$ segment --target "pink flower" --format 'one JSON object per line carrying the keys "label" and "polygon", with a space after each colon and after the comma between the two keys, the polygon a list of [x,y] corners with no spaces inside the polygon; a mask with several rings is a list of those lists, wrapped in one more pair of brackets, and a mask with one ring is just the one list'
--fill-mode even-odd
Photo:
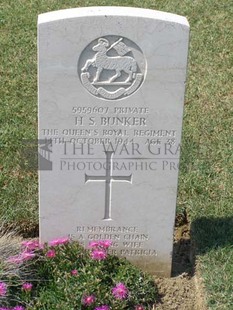
{"label": "pink flower", "polygon": [[97,248],[99,246],[99,242],[97,241],[90,241],[88,247],[91,248]]}
{"label": "pink flower", "polygon": [[135,310],[145,310],[143,306],[141,305],[137,305],[136,307],[135,305]]}
{"label": "pink flower", "polygon": [[107,249],[112,245],[112,241],[110,240],[102,240],[98,241],[90,241],[88,247],[93,249],[94,248],[103,248]]}
{"label": "pink flower", "polygon": [[87,306],[88,306],[95,302],[96,299],[94,295],[86,295],[88,296],[83,296],[82,301],[83,304]]}
{"label": "pink flower", "polygon": [[[7,262],[11,263],[18,264],[22,263],[22,258],[18,255],[14,256],[12,256],[7,259]],[[1,310],[1,307],[0,309]]]}
{"label": "pink flower", "polygon": [[128,289],[126,287],[123,283],[119,283],[112,289],[112,293],[116,299],[123,299],[127,298],[128,293]]}
{"label": "pink flower", "polygon": [[61,238],[55,239],[49,242],[49,245],[52,246],[56,246],[68,243],[70,240],[68,237],[63,237],[65,238]]}
{"label": "pink flower", "polygon": [[44,245],[40,244],[38,239],[34,240],[23,241],[21,244],[26,250],[27,251],[32,251],[36,249],[42,248],[43,246]]}
{"label": "pink flower", "polygon": [[19,259],[20,257],[22,261],[27,261],[33,259],[35,257],[35,253],[31,252],[30,252],[24,251],[26,252],[22,252],[19,256]]}
{"label": "pink flower", "polygon": [[26,282],[22,285],[22,290],[27,291],[27,292],[31,291],[33,286],[32,283]]}
{"label": "pink flower", "polygon": [[24,262],[22,261],[27,261],[33,259],[35,257],[35,253],[26,251],[22,252],[21,254],[9,257],[7,260],[7,262],[16,264],[20,264]]}
{"label": "pink flower", "polygon": [[103,305],[101,306],[97,307],[93,310],[110,310],[109,306],[105,305]]}
{"label": "pink flower", "polygon": [[7,292],[7,286],[4,282],[0,282],[0,296],[5,296]]}
{"label": "pink flower", "polygon": [[26,309],[22,306],[17,306],[12,309],[13,310],[24,310]]}
{"label": "pink flower", "polygon": [[99,241],[99,246],[103,247],[103,248],[107,249],[112,245],[112,241],[110,240],[101,240],[103,241]]}
{"label": "pink flower", "polygon": [[73,270],[71,270],[71,275],[75,276],[78,275],[78,271],[75,269]]}
{"label": "pink flower", "polygon": [[107,256],[107,254],[105,250],[99,249],[94,249],[91,253],[91,258],[95,260],[104,260]]}
{"label": "pink flower", "polygon": [[52,258],[56,256],[56,253],[54,249],[52,249],[48,250],[48,252],[46,253],[46,257]]}
{"label": "pink flower", "polygon": [[0,310],[11,310],[9,308],[1,307],[0,306]]}

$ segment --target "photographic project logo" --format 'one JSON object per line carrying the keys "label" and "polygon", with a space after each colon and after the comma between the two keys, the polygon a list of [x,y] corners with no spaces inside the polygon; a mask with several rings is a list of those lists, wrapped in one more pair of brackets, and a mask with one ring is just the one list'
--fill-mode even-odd
{"label": "photographic project logo", "polygon": [[52,170],[53,164],[51,160],[52,146],[52,141],[50,138],[49,140],[45,139],[43,139],[38,140],[38,169],[41,170]]}
{"label": "photographic project logo", "polygon": [[52,140],[50,139],[43,139],[35,140],[37,139],[33,140],[23,140],[22,142],[20,151],[21,155],[20,157],[21,159],[20,165],[22,169],[29,171],[46,170],[50,170],[50,172],[53,168],[53,165],[51,157],[52,151]]}

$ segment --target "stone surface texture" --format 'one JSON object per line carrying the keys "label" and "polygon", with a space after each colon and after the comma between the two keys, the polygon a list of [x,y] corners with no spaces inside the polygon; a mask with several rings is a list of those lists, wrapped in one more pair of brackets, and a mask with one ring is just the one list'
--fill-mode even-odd
{"label": "stone surface texture", "polygon": [[189,25],[185,17],[146,9],[114,7],[90,7],[57,11],[39,15],[38,28],[39,115],[40,199],[40,237],[42,241],[48,241],[54,238],[70,235],[85,246],[92,240],[111,239],[113,243],[110,253],[125,257],[145,270],[158,275],[170,276],[171,267],[173,236],[176,204],[183,108],[186,77],[189,31]]}

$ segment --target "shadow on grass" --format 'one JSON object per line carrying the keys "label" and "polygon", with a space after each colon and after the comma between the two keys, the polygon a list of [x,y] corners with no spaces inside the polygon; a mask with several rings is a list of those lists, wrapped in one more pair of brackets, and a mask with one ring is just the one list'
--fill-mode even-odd
{"label": "shadow on grass", "polygon": [[[208,218],[207,217],[203,217],[196,219],[189,226],[188,223],[184,223],[180,226],[183,228],[183,232],[179,239],[174,242],[173,252],[172,267],[172,276],[174,277],[186,273],[191,276],[193,276],[195,272],[195,259],[196,255],[201,255],[206,253],[214,249],[227,247],[233,245],[233,216],[231,217],[216,218],[212,217]],[[190,230],[187,235],[187,230],[191,229]]]}
{"label": "shadow on grass", "polygon": [[233,245],[233,216],[229,217],[217,218],[209,217],[211,218],[202,217],[198,219],[194,220],[191,226],[191,232],[193,243],[195,246],[195,250],[196,254],[204,254],[209,251],[215,248],[224,247],[228,246]]}

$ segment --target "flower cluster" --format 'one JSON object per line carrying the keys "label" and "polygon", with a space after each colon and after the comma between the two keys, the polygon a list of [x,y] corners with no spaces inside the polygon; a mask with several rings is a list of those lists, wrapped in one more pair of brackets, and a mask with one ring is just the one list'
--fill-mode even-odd
{"label": "flower cluster", "polygon": [[107,250],[112,244],[113,243],[109,240],[102,240],[98,241],[93,241],[89,242],[89,247],[91,250],[91,258],[95,260],[102,260],[106,259],[107,255]]}
{"label": "flower cluster", "polygon": [[[7,284],[3,282],[0,282],[0,297],[3,297],[7,295]],[[25,282],[24,284],[23,282],[22,289],[23,291],[30,292],[32,288],[33,285],[31,283]],[[22,310],[26,309],[22,306],[18,306],[20,305],[16,306],[12,308],[0,307],[0,310]]]}
{"label": "flower cluster", "polygon": [[21,245],[22,245],[23,250],[29,252],[33,251],[37,249],[43,249],[44,245],[42,244],[40,244],[38,239],[36,239],[32,240],[22,241]]}
{"label": "flower cluster", "polygon": [[61,238],[55,239],[53,240],[48,243],[50,247],[51,246],[53,247],[69,243],[70,241],[71,240],[67,237],[63,237],[65,238]]}
{"label": "flower cluster", "polygon": [[[126,286],[122,283],[118,283],[112,290],[112,295],[117,299],[118,299],[122,300],[127,298],[129,292]],[[96,301],[96,297],[93,295],[84,295],[82,299],[82,304],[85,306],[90,306]],[[108,310],[111,308],[107,305],[102,305],[97,307],[93,310]],[[143,308],[135,308],[138,310],[143,310]],[[138,306],[136,307],[141,307],[139,306]]]}
{"label": "flower cluster", "polygon": [[[40,249],[44,249],[45,245],[44,244],[40,244],[38,238],[34,240],[24,241],[21,243],[22,247],[22,252],[18,255],[12,256],[8,258],[8,262],[11,263],[17,264],[21,264],[26,261],[33,259],[36,256],[35,251]],[[48,243],[49,246],[54,247],[65,244],[66,244],[71,240],[67,237],[63,237],[65,238],[61,238],[55,239],[53,240]],[[50,248],[46,254],[47,257],[52,258],[56,256],[56,252],[54,248],[51,249]]]}
{"label": "flower cluster", "polygon": [[28,261],[34,258],[35,256],[35,251],[39,249],[43,249],[44,244],[40,244],[38,239],[34,239],[36,240],[23,241],[21,244],[22,248],[22,252],[18,255],[12,256],[8,258],[8,262],[11,263],[17,264],[21,264],[26,261]]}
{"label": "flower cluster", "polygon": [[27,250],[24,251],[18,255],[12,256],[8,258],[8,262],[11,263],[17,264],[21,264],[26,261],[33,259],[35,256],[36,255],[32,252],[27,252]]}
{"label": "flower cluster", "polygon": [[70,242],[70,239],[67,237],[63,237],[65,238],[58,238],[53,240],[48,243],[49,246],[52,247],[52,248],[47,251],[46,256],[46,257],[51,258],[55,257],[56,256],[56,252],[54,248],[55,247],[62,245],[64,245]]}
{"label": "flower cluster", "polygon": [[[37,240],[26,241],[22,242],[22,249],[20,254],[9,258],[7,262],[24,265],[17,267],[24,269],[26,267],[30,270],[37,270],[39,277],[37,278],[42,280],[50,274],[47,273],[52,273],[55,281],[53,289],[57,291],[50,293],[48,290],[47,299],[49,304],[52,300],[55,292],[58,297],[68,292],[69,296],[77,296],[76,300],[83,309],[100,310],[120,309],[121,305],[124,307],[130,306],[133,310],[145,310],[144,305],[145,298],[137,299],[139,301],[133,305],[134,297],[138,296],[137,292],[144,283],[140,284],[134,285],[134,281],[138,281],[140,274],[140,280],[144,276],[127,262],[123,260],[118,260],[117,256],[111,257],[110,254],[107,260],[103,262],[107,257],[107,251],[112,244],[112,240],[101,240],[88,242],[89,252],[83,248],[76,242],[70,242],[70,238],[57,238],[43,245]],[[16,306],[6,307],[0,306],[0,310],[26,310],[24,305],[28,303],[33,295],[36,306],[45,302],[43,295],[40,295],[40,287],[46,288],[46,280],[41,286],[35,285],[29,282],[22,282],[22,278],[14,288],[14,292],[20,305]],[[11,295],[13,290],[11,281],[3,282],[0,281],[0,294],[7,302]],[[147,278],[144,284],[149,288],[150,304],[156,299],[156,295],[152,290],[148,284]],[[71,306],[73,301],[68,299],[66,306]],[[64,276],[64,283],[56,280],[59,276],[59,279]],[[122,273],[123,268],[127,268],[126,273]],[[104,280],[107,276],[108,281],[102,281],[102,275]],[[88,280],[91,273],[91,282]],[[83,286],[82,290],[76,289]],[[26,261],[33,260],[28,264]],[[132,284],[127,287],[128,282]],[[54,256],[57,259],[53,260]],[[95,259],[97,263],[93,262]],[[24,281],[27,279],[23,277]]]}

